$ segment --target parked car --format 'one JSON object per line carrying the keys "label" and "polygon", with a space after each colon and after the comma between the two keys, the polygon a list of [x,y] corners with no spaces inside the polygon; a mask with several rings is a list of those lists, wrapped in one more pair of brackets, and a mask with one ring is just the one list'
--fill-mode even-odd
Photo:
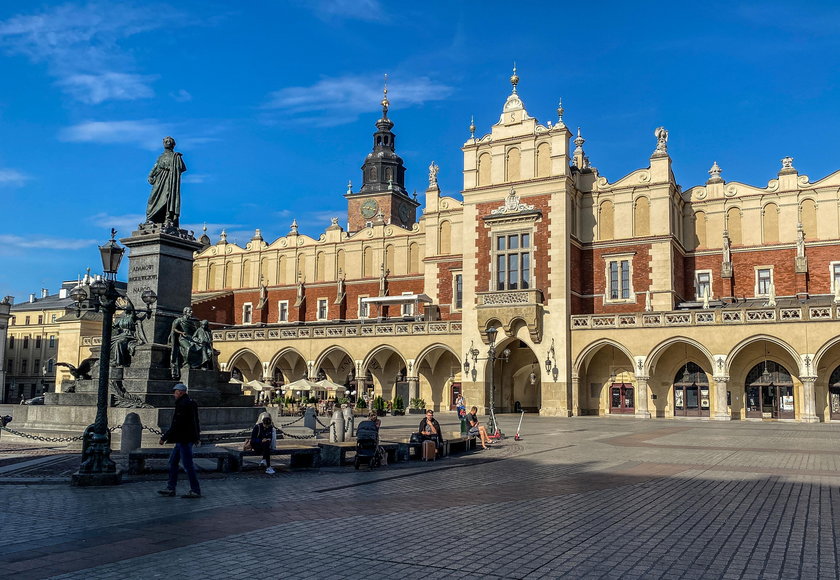
{"label": "parked car", "polygon": [[25,401],[24,404],[27,405],[43,405],[45,402],[45,397],[42,395],[40,395]]}

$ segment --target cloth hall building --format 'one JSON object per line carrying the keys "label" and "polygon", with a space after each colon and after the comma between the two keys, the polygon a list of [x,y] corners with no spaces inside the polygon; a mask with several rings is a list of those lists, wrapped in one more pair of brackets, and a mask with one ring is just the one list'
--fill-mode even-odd
{"label": "cloth hall building", "polygon": [[[806,422],[840,420],[840,171],[815,182],[798,173],[789,157],[763,188],[723,179],[715,162],[707,183],[683,189],[672,171],[665,128],[657,128],[641,168],[613,182],[591,165],[583,149],[584,139],[564,125],[562,106],[555,121],[542,124],[528,114],[514,78],[498,122],[483,135],[474,131],[463,147],[463,191],[441,192],[434,163],[429,170],[429,186],[421,200],[407,193],[386,94],[359,190],[347,189],[346,230],[336,218],[317,239],[299,233],[295,222],[287,235],[268,243],[258,231],[244,248],[227,242],[224,234],[195,255],[193,282],[194,315],[215,322],[214,340],[222,367],[250,379],[286,384],[301,378],[322,378],[385,396],[421,397],[435,410],[451,410],[456,392],[463,391],[468,403],[487,409],[492,389],[497,412],[523,409],[550,416],[625,414],[640,417],[704,417],[710,419],[786,419]],[[489,357],[489,328],[497,328],[494,357]]]}

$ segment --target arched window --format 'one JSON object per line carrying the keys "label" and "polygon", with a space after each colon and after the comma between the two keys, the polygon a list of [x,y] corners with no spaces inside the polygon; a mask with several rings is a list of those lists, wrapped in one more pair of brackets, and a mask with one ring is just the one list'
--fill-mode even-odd
{"label": "arched window", "polygon": [[519,148],[512,148],[508,150],[506,158],[506,181],[518,181],[521,177],[521,156]]}
{"label": "arched window", "polygon": [[282,285],[287,282],[288,277],[287,270],[288,264],[286,256],[280,255],[278,258],[278,266],[277,270],[278,276],[277,283]]}
{"label": "arched window", "polygon": [[337,268],[336,275],[338,276],[339,272],[345,274],[346,274],[345,257],[345,250],[338,250],[337,254],[336,263],[336,270]]}
{"label": "arched window", "polygon": [[794,418],[794,393],[792,377],[785,367],[773,361],[763,361],[752,368],[747,375],[745,382],[745,397],[746,417],[751,418]]}
{"label": "arched window", "polygon": [[674,416],[709,416],[710,401],[709,378],[700,366],[693,362],[687,362],[676,374],[673,381],[674,411]]}
{"label": "arched window", "polygon": [[324,252],[318,252],[316,256],[316,281],[325,281],[326,261],[326,256]]}
{"label": "arched window", "polygon": [[741,211],[739,207],[734,207],[727,210],[727,225],[729,237],[731,245],[740,245],[743,243],[742,238],[742,222]]}
{"label": "arched window", "polygon": [[212,261],[209,268],[208,282],[207,289],[210,290],[214,290],[220,288],[222,284],[220,277],[220,268],[218,264]]}
{"label": "arched window", "polygon": [[253,270],[253,261],[246,259],[243,264],[242,275],[242,280],[240,284],[241,287],[252,287],[256,286],[255,282],[252,278]]}
{"label": "arched window", "polygon": [[377,172],[375,167],[371,167],[369,170],[369,182],[372,183],[377,181]]}
{"label": "arched window", "polygon": [[634,236],[646,236],[650,235],[650,202],[648,198],[644,196],[640,196],[635,200],[634,207]]}
{"label": "arched window", "polygon": [[489,153],[482,153],[479,158],[478,165],[478,185],[481,186],[489,185],[491,182],[491,157]]}
{"label": "arched window", "polygon": [[706,214],[702,211],[695,212],[693,217],[694,237],[694,248],[704,248],[708,247],[708,243],[706,229]]}
{"label": "arched window", "polygon": [[447,255],[451,254],[451,223],[448,221],[442,221],[439,227],[438,250],[438,255]]}
{"label": "arched window", "polygon": [[374,269],[373,268],[373,252],[371,247],[365,247],[363,251],[362,262],[362,273],[363,277],[372,277]]}
{"label": "arched window", "polygon": [[831,374],[828,382],[829,396],[829,407],[831,420],[840,420],[840,365]]}
{"label": "arched window", "polygon": [[192,271],[192,287],[193,291],[198,290],[199,278],[199,269],[198,265],[194,263]]}
{"label": "arched window", "polygon": [[306,267],[307,267],[306,260],[306,256],[300,253],[297,258],[296,277],[295,283],[298,283],[297,277],[298,275],[302,276],[305,281],[307,276],[307,272]]}
{"label": "arched window", "polygon": [[804,199],[800,206],[800,218],[807,240],[815,240],[819,238],[818,236],[816,212],[816,204],[814,200],[810,199]]}
{"label": "arched window", "polygon": [[779,215],[778,206],[773,203],[767,203],[762,210],[762,221],[763,243],[777,243],[779,240]]}
{"label": "arched window", "polygon": [[536,170],[537,177],[548,177],[550,174],[550,164],[551,160],[550,157],[551,149],[549,143],[540,143],[537,148],[537,172]]}
{"label": "arched window", "polygon": [[234,264],[229,261],[225,263],[224,288],[234,288]]}
{"label": "arched window", "polygon": [[395,250],[394,246],[389,244],[385,249],[385,268],[390,271],[392,275],[396,273],[395,268]]}
{"label": "arched window", "polygon": [[273,274],[271,266],[271,262],[269,258],[262,258],[260,265],[260,276],[263,282],[267,285],[271,285],[275,283]]}
{"label": "arched window", "polygon": [[419,244],[415,243],[409,244],[409,273],[419,273],[420,271]]}
{"label": "arched window", "polygon": [[614,236],[613,229],[614,215],[613,202],[606,200],[599,205],[598,218],[598,224],[599,240],[611,240]]}

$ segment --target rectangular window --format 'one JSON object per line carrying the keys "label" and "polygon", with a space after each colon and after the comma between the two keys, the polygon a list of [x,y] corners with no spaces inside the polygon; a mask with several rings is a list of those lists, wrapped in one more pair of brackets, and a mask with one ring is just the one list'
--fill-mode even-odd
{"label": "rectangular window", "polygon": [[47,374],[52,374],[54,370],[54,361],[53,359],[49,359],[47,363]]}
{"label": "rectangular window", "polygon": [[457,274],[455,277],[455,290],[454,295],[455,301],[455,308],[459,310],[463,308],[463,278],[462,274]]}
{"label": "rectangular window", "polygon": [[318,299],[317,304],[317,320],[327,320],[328,316],[328,299]]}
{"label": "rectangular window", "polygon": [[51,317],[51,322],[54,323],[55,323],[57,319],[57,315],[56,314],[52,314]]}
{"label": "rectangular window", "polygon": [[30,316],[26,316],[25,319],[25,325],[29,325],[30,323]]}
{"label": "rectangular window", "polygon": [[10,350],[14,348],[15,342],[15,338],[14,336],[10,336],[9,339],[8,346]]}
{"label": "rectangular window", "polygon": [[39,359],[35,359],[34,361],[33,368],[32,370],[33,374],[40,373],[41,371],[41,360]]}
{"label": "rectangular window", "polygon": [[23,349],[28,349],[29,347],[29,336],[25,336],[23,339]]}
{"label": "rectangular window", "polygon": [[496,253],[495,265],[496,269],[496,291],[527,289],[531,287],[530,246],[530,233],[525,233],[496,235]]}
{"label": "rectangular window", "polygon": [[10,325],[13,326],[16,324],[16,317],[14,316],[12,316]]}
{"label": "rectangular window", "polygon": [[710,298],[712,297],[711,286],[711,271],[697,271],[695,274],[695,278],[696,300],[702,300],[707,292]]}
{"label": "rectangular window", "polygon": [[770,286],[772,285],[773,271],[772,267],[758,267],[756,270],[756,296],[767,296],[770,292]]}
{"label": "rectangular window", "polygon": [[834,262],[830,264],[831,268],[831,293],[836,295],[840,286],[840,262]]}
{"label": "rectangular window", "polygon": [[253,309],[252,307],[252,303],[243,303],[242,318],[242,324],[251,324],[253,319],[252,314]]}
{"label": "rectangular window", "polygon": [[23,359],[21,360],[20,373],[22,374],[26,374],[27,372],[28,361],[27,359]]}
{"label": "rectangular window", "polygon": [[288,322],[288,301],[278,301],[278,322]]}
{"label": "rectangular window", "polygon": [[606,259],[606,301],[631,301],[634,297],[632,286],[632,256],[611,256]]}
{"label": "rectangular window", "polygon": [[368,318],[369,314],[370,304],[363,302],[362,298],[366,298],[366,296],[360,296],[359,299],[359,305],[358,309],[359,313],[359,318]]}
{"label": "rectangular window", "polygon": [[6,368],[9,372],[13,372],[13,368],[14,360],[12,359],[8,359]]}
{"label": "rectangular window", "polygon": [[35,347],[36,349],[40,349],[42,345],[42,338],[41,336],[37,336],[35,339]]}
{"label": "rectangular window", "polygon": [[48,345],[50,349],[54,349],[56,345],[56,339],[55,335],[50,335],[49,338],[49,343]]}
{"label": "rectangular window", "polygon": [[43,324],[43,315],[38,315],[38,323],[39,325]]}

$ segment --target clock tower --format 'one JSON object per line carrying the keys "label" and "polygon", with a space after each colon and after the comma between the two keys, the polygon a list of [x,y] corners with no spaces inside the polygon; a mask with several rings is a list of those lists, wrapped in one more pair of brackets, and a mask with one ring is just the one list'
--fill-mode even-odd
{"label": "clock tower", "polygon": [[388,118],[389,103],[386,85],[382,102],[382,117],[376,123],[377,130],[373,136],[373,151],[368,154],[362,167],[362,186],[355,194],[350,186],[345,196],[348,202],[348,223],[350,232],[355,232],[378,220],[380,215],[386,223],[410,229],[416,221],[416,211],[420,204],[407,194],[404,184],[405,169],[402,158],[395,153],[395,135],[391,130],[395,124]]}

